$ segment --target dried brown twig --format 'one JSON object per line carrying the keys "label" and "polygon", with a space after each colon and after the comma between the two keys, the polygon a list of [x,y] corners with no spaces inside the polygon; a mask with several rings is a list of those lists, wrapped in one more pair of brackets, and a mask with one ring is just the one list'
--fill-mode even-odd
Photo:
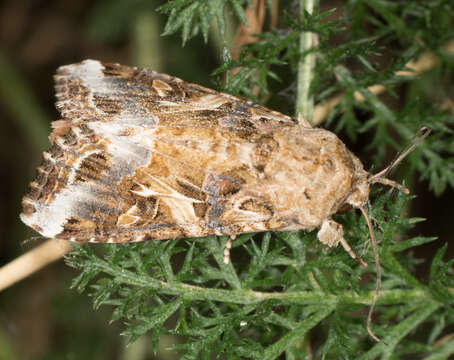
{"label": "dried brown twig", "polygon": [[[253,0],[252,7],[249,7],[245,10],[247,22],[246,24],[241,23],[238,27],[231,49],[232,58],[237,60],[240,54],[241,46],[259,41],[258,38],[254,35],[262,32],[263,30],[266,12],[266,7],[265,0]],[[272,28],[276,26],[278,18],[277,16],[279,3],[278,0],[274,0],[273,5],[273,9],[271,10],[270,27]],[[252,93],[257,96],[260,90],[258,86],[254,86]],[[231,70],[231,75],[233,75],[240,71],[241,67],[239,67]]]}
{"label": "dried brown twig", "polygon": [[61,258],[72,249],[70,242],[63,240],[50,239],[41,245],[20,256],[6,265],[0,268],[0,291],[1,291],[36,272],[45,266]]}
{"label": "dried brown twig", "polygon": [[240,51],[240,47],[243,45],[253,43],[257,41],[257,37],[253,36],[255,34],[262,33],[265,17],[266,11],[265,0],[253,0],[252,7],[248,7],[245,11],[247,22],[246,24],[241,23],[237,29],[232,47],[232,56],[235,60],[239,57]]}

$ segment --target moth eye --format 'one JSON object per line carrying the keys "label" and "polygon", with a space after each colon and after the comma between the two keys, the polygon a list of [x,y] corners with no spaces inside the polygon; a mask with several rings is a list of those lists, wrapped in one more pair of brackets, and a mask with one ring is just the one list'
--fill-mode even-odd
{"label": "moth eye", "polygon": [[32,205],[28,203],[27,204],[27,200],[23,200],[22,204],[23,208],[22,212],[25,216],[29,216],[36,212],[36,210],[35,206]]}

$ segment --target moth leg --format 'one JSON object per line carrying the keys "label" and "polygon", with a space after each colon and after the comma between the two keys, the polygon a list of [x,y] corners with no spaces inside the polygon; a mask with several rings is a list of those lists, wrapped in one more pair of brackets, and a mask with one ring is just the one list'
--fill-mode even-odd
{"label": "moth leg", "polygon": [[343,226],[330,219],[325,219],[322,224],[321,228],[318,232],[317,236],[320,242],[330,247],[336,246],[340,243],[348,254],[360,264],[364,267],[367,267],[367,263],[357,256],[344,238]]}
{"label": "moth leg", "polygon": [[235,240],[236,236],[237,235],[230,235],[230,237],[226,243],[223,254],[224,254],[224,256],[223,260],[224,264],[229,264],[230,262],[230,248],[231,250],[233,240]]}

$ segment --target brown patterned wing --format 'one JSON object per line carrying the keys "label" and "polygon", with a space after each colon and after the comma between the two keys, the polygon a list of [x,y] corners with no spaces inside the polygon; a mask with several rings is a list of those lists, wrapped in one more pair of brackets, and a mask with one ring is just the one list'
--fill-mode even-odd
{"label": "brown patterned wing", "polygon": [[81,63],[60,67],[55,76],[56,86],[57,106],[63,117],[73,124],[82,121],[99,121],[109,123],[115,122],[125,128],[175,127],[205,128],[218,130],[222,129],[245,132],[268,132],[286,126],[295,126],[295,121],[289,117],[251,102],[195,84],[188,83],[178,78],[148,70],[91,60],[87,60]]}
{"label": "brown patterned wing", "polygon": [[273,205],[269,197],[263,195],[263,170],[270,157],[275,156],[278,143],[274,135],[297,127],[291,118],[249,102],[168,76],[151,71],[90,60],[81,63],[60,67],[56,76],[57,106],[64,118],[53,123],[54,129],[50,137],[52,145],[37,172],[37,177],[30,185],[30,193],[23,198],[22,220],[44,236],[81,241],[106,242],[122,242],[200,236],[212,234],[229,234],[288,227],[287,223],[275,219]]}

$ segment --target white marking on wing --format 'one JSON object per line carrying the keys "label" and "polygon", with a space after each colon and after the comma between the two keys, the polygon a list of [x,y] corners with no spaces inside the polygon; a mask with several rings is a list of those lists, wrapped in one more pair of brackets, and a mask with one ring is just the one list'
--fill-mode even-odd
{"label": "white marking on wing", "polygon": [[148,175],[149,178],[153,180],[155,189],[151,189],[151,188],[139,183],[136,184],[140,186],[141,190],[132,190],[131,192],[144,197],[156,197],[164,202],[169,208],[176,222],[190,222],[199,220],[194,211],[193,203],[202,203],[202,201],[185,196],[180,193],[167,184],[152,175]]}
{"label": "white marking on wing", "polygon": [[139,211],[140,211],[136,205],[133,205],[126,213],[119,216],[117,221],[117,225],[123,227],[129,227],[134,224],[138,222],[141,218],[140,216],[134,215],[135,214]]}
{"label": "white marking on wing", "polygon": [[[107,145],[107,152],[113,157],[112,161],[113,167],[118,166],[120,159],[124,163],[133,165],[137,167],[143,166],[149,162],[151,158],[151,152],[146,148],[146,144],[140,142],[141,136],[137,138],[133,135],[131,137],[118,135],[119,128],[117,124],[113,124],[110,122],[94,121],[87,124],[96,134],[104,138],[107,138],[109,142]],[[125,175],[129,175],[132,171],[125,173],[120,168],[119,171]]]}
{"label": "white marking on wing", "polygon": [[78,157],[72,166],[71,171],[71,172],[68,178],[68,183],[72,184],[76,181],[76,177],[80,167],[83,161],[87,158],[93,154],[100,153],[103,151],[99,150],[93,150],[78,155],[80,156]]}
{"label": "white marking on wing", "polygon": [[172,192],[168,193],[158,192],[151,189],[139,183],[136,184],[141,187],[141,190],[137,191],[138,190],[131,190],[131,192],[143,197],[153,197],[168,198],[172,198],[176,200],[186,201],[192,203],[202,203],[202,201],[188,197],[185,196],[181,194],[169,187],[167,188]]}
{"label": "white marking on wing", "polygon": [[70,217],[85,217],[84,208],[80,204],[86,204],[95,203],[99,201],[95,195],[95,191],[90,184],[85,183],[78,185],[74,185],[64,189],[59,193],[55,195],[55,199],[46,205],[36,201],[33,204],[36,210],[33,214],[28,215],[22,214],[20,216],[22,221],[29,226],[34,227],[35,224],[41,228],[40,234],[50,238],[55,237],[63,231],[63,225]]}
{"label": "white marking on wing", "polygon": [[192,100],[189,102],[179,102],[179,103],[167,101],[160,101],[159,104],[171,107],[175,107],[175,109],[162,109],[162,112],[165,113],[184,112],[198,110],[214,110],[218,108],[224,104],[231,101],[228,99],[226,99],[217,95],[206,95],[196,99]]}
{"label": "white marking on wing", "polygon": [[[70,73],[72,77],[80,79],[83,85],[92,90],[87,99],[90,107],[95,113],[103,118],[106,114],[96,106],[94,99],[94,95],[104,96],[113,99],[119,99],[123,106],[120,113],[115,115],[115,121],[120,122],[126,125],[134,125],[144,127],[156,125],[159,120],[156,116],[146,111],[134,101],[131,102],[124,98],[118,96],[119,87],[112,83],[112,77],[106,76],[103,72],[105,69],[101,62],[94,60],[86,60],[78,64],[75,64],[64,67]],[[65,103],[62,100],[61,104]]]}

